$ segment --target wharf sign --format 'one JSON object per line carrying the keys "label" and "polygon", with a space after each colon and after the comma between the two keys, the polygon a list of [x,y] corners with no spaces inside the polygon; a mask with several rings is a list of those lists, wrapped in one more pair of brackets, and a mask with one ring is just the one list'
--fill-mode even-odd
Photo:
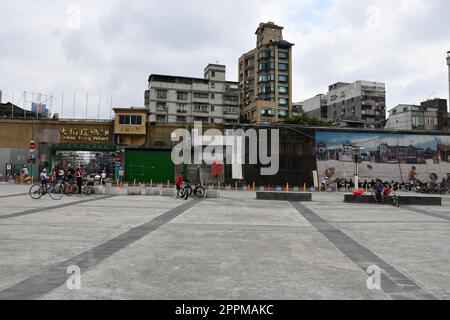
{"label": "wharf sign", "polygon": [[88,127],[82,126],[64,126],[59,128],[60,140],[61,143],[80,143],[105,144],[110,143],[112,134],[110,128],[100,128],[97,126]]}

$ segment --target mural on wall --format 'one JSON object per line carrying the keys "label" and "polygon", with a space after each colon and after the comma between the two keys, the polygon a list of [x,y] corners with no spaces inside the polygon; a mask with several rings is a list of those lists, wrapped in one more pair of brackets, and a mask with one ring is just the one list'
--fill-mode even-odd
{"label": "mural on wall", "polygon": [[407,182],[414,167],[418,178],[428,181],[431,174],[435,174],[440,181],[450,173],[450,136],[440,136],[405,134],[371,133],[336,132],[316,132],[316,146],[315,151],[318,171],[321,181],[327,177],[332,181],[338,179],[353,178],[355,173],[354,154],[358,155],[359,161],[358,166],[360,181],[378,179],[389,181]]}

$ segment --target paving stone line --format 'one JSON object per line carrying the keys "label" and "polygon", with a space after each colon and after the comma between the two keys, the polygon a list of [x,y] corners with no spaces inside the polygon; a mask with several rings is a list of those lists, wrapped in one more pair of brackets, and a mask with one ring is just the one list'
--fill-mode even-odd
{"label": "paving stone line", "polygon": [[0,198],[4,198],[15,197],[27,195],[29,193],[20,193],[20,194],[4,195],[0,195]]}
{"label": "paving stone line", "polygon": [[291,202],[292,206],[323,235],[335,246],[358,266],[365,274],[368,267],[374,265],[379,267],[382,271],[381,280],[381,286],[383,291],[395,300],[437,300],[437,298],[398,270],[371,251],[360,244],[340,230],[336,228],[303,204],[299,202]]}
{"label": "paving stone line", "polygon": [[94,267],[104,260],[120,250],[139,240],[150,233],[160,228],[197,204],[203,200],[192,200],[172,209],[161,215],[120,235],[76,256],[54,266],[42,273],[31,277],[20,282],[5,290],[0,292],[0,300],[32,300],[37,299],[57,288],[65,283],[69,276],[66,271],[69,266],[78,266],[83,273]]}
{"label": "paving stone line", "polygon": [[82,200],[81,200],[54,206],[39,208],[26,210],[24,211],[10,214],[2,215],[0,216],[0,220],[8,219],[23,216],[42,212],[57,209],[64,208],[77,205],[86,203],[91,202],[108,199],[110,198],[117,197],[117,195],[106,195],[108,196],[94,197],[88,199]]}
{"label": "paving stone line", "polygon": [[429,216],[441,219],[448,221],[450,221],[450,216],[447,216],[443,214],[437,213],[433,211],[425,211],[415,207],[409,206],[402,206],[402,208],[408,211],[410,211],[428,216]]}

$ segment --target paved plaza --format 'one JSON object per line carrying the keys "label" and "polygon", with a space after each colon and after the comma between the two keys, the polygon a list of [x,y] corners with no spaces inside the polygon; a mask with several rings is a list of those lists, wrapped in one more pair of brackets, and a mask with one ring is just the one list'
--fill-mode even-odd
{"label": "paved plaza", "polygon": [[[450,197],[443,197],[443,207],[407,206],[399,207],[343,203],[344,194],[328,193],[314,193],[312,202],[301,203],[258,201],[254,192],[222,192],[219,199],[191,200],[187,201],[158,196],[111,196],[105,195],[65,197],[57,202],[46,196],[39,200],[32,200],[27,194],[28,187],[0,183],[0,299],[277,299],[450,299]],[[381,290],[367,289],[368,266],[378,266],[381,271]],[[71,274],[67,271],[72,265],[81,270],[80,289],[68,285]]]}

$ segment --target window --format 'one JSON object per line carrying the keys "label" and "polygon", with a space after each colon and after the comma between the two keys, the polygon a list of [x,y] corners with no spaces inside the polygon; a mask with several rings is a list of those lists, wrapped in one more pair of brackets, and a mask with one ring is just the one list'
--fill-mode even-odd
{"label": "window", "polygon": [[119,124],[123,125],[128,124],[129,124],[130,121],[129,116],[120,115],[119,118]]}
{"label": "window", "polygon": [[212,71],[211,74],[211,75],[214,79],[215,75],[215,71]]}
{"label": "window", "polygon": [[208,110],[208,105],[207,105],[198,104],[194,105],[194,111],[197,112],[206,112],[207,114]]}
{"label": "window", "polygon": [[260,51],[258,57],[261,59],[268,58],[269,56],[269,52],[267,51]]}
{"label": "window", "polygon": [[177,104],[177,112],[184,112],[182,113],[186,112],[186,104]]}
{"label": "window", "polygon": [[186,92],[177,92],[177,100],[181,100],[184,101],[188,100],[188,93]]}
{"label": "window", "polygon": [[284,98],[279,98],[279,105],[280,105],[284,106],[288,104],[288,99]]}
{"label": "window", "polygon": [[212,105],[211,104],[210,111],[212,112],[216,111],[215,110],[214,106]]}
{"label": "window", "polygon": [[142,116],[133,116],[129,117],[131,118],[131,125],[141,125],[142,123]]}
{"label": "window", "polygon": [[215,99],[215,94],[213,93],[211,93],[211,99]]}
{"label": "window", "polygon": [[276,110],[274,109],[263,108],[262,110],[261,108],[261,115],[266,116],[274,116],[276,114]]}
{"label": "window", "polygon": [[194,121],[199,122],[208,123],[208,118],[206,117],[194,117]]}
{"label": "window", "polygon": [[279,110],[279,117],[284,118],[288,117],[287,116],[287,110]]}
{"label": "window", "polygon": [[176,119],[177,122],[186,122],[186,117],[184,116],[177,116]]}
{"label": "window", "polygon": [[287,71],[288,69],[288,64],[283,63],[279,63],[279,67],[278,65],[279,70],[283,71]]}
{"label": "window", "polygon": [[235,107],[224,107],[224,113],[227,114],[234,114],[238,113],[238,109]]}
{"label": "window", "polygon": [[213,88],[215,88],[215,83],[213,81],[211,84],[211,88],[215,89]]}
{"label": "window", "polygon": [[157,102],[156,105],[157,111],[167,111],[166,107],[166,103],[164,102]]}
{"label": "window", "polygon": [[279,58],[282,59],[288,59],[289,56],[288,52],[286,52],[280,51],[279,54]]}
{"label": "window", "polygon": [[210,94],[206,93],[195,92],[194,94],[194,98],[207,99],[208,99],[209,95]]}
{"label": "window", "polygon": [[280,86],[279,89],[279,93],[283,94],[287,94],[288,92],[288,87]]}
{"label": "window", "polygon": [[166,99],[167,97],[167,90],[157,90],[157,98],[162,99]]}
{"label": "window", "polygon": [[274,81],[275,81],[275,75],[273,74],[266,74],[264,75],[260,75],[259,78],[259,82]]}
{"label": "window", "polygon": [[157,115],[157,119],[156,117],[157,122],[166,122],[166,116],[162,115]]}
{"label": "window", "polygon": [[279,82],[288,82],[288,76],[286,75],[279,75]]}
{"label": "window", "polygon": [[146,89],[144,97],[145,101],[145,106],[148,106],[150,103],[150,92],[151,91],[147,90]]}

